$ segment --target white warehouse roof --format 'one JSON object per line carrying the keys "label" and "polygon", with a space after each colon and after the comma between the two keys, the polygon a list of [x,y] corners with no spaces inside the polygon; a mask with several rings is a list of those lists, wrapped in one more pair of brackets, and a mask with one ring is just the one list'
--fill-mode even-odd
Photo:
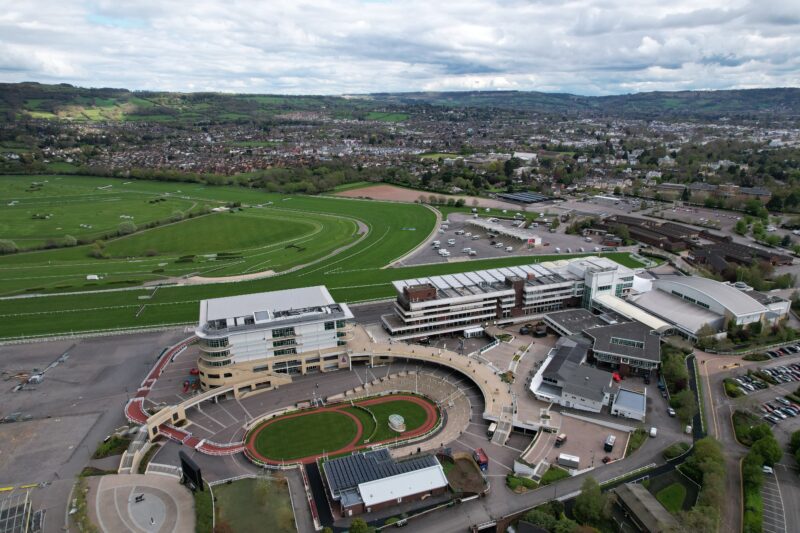
{"label": "white warehouse roof", "polygon": [[736,316],[767,312],[766,307],[747,294],[727,284],[703,277],[693,276],[681,276],[671,275],[661,277],[653,282],[653,287],[669,292],[668,285],[673,285],[677,291],[682,286],[700,292],[715,301]]}
{"label": "white warehouse roof", "polygon": [[433,466],[359,484],[359,492],[366,508],[387,501],[394,501],[398,499],[447,486],[448,483],[440,463]]}

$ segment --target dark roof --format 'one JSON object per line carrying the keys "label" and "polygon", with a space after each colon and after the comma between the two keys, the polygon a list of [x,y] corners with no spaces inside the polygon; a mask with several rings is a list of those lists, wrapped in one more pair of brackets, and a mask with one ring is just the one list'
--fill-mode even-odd
{"label": "dark roof", "polygon": [[518,193],[502,193],[497,195],[498,197],[516,202],[527,203],[533,203],[545,201],[551,199],[544,195],[538,193],[530,192],[520,192]]}
{"label": "dark roof", "polygon": [[394,460],[386,448],[374,451],[355,454],[326,461],[322,466],[332,495],[336,496],[341,492],[357,487],[359,484],[426,468],[439,464],[433,455],[416,456],[411,459],[400,461]]}
{"label": "dark roof", "polygon": [[586,365],[581,364],[585,359],[590,345],[585,340],[566,337],[562,337],[556,344],[556,351],[542,374],[543,378],[560,382],[563,391],[585,398],[597,401],[602,401],[604,394],[610,392],[611,374]]}
{"label": "dark roof", "polygon": [[[660,339],[649,326],[636,321],[623,323],[595,328],[586,331],[585,334],[594,339],[593,350],[644,360],[660,362]],[[621,344],[611,343],[612,338],[628,339],[643,342],[643,348]]]}
{"label": "dark roof", "polygon": [[782,301],[786,301],[786,299],[774,294],[769,294],[753,290],[745,292],[754,299],[763,305],[766,305]]}
{"label": "dark roof", "polygon": [[672,531],[679,526],[677,519],[642,485],[634,483],[627,483],[616,487],[613,491],[617,496],[619,502],[633,514],[637,522],[641,523],[648,532],[657,533]]}
{"label": "dark roof", "polygon": [[608,324],[598,316],[583,308],[576,309],[570,309],[546,314],[545,317],[568,332],[569,335],[577,334],[586,329]]}
{"label": "dark roof", "polygon": [[556,343],[554,356],[542,373],[543,377],[559,381],[564,381],[567,375],[561,369],[568,363],[575,365],[579,365],[585,360],[590,344],[585,341],[563,337]]}

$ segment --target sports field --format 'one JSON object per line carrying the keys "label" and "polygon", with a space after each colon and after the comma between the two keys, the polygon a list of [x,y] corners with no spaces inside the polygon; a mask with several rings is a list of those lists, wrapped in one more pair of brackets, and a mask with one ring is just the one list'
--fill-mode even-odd
{"label": "sports field", "polygon": [[[363,447],[397,439],[401,441],[427,432],[434,427],[439,415],[433,403],[422,397],[411,395],[391,395],[356,402],[353,406],[346,404],[297,412],[263,422],[250,431],[245,440],[249,453],[260,460],[278,463],[299,460],[309,462],[324,454],[333,455],[347,453]],[[388,419],[391,414],[399,414],[405,418],[406,431],[399,434],[389,428]]]}
{"label": "sports field", "polygon": [[[421,205],[318,196],[277,195],[239,187],[211,187],[195,184],[116,180],[105,178],[63,177],[58,184],[85,195],[112,184],[112,190],[125,188],[131,195],[144,198],[178,197],[190,205],[214,207],[240,201],[244,209],[235,213],[212,213],[105,242],[102,252],[105,258],[91,257],[91,245],[0,256],[0,296],[38,296],[0,300],[0,338],[36,336],[196,322],[199,299],[325,284],[337,300],[351,302],[394,297],[393,280],[544,261],[572,256],[507,257],[467,262],[398,268],[382,268],[413,249],[434,230],[435,213]],[[211,285],[163,286],[157,289],[140,287],[143,282],[161,280],[179,283],[180,277],[195,274],[210,277],[253,273],[270,269],[285,274],[261,279]],[[0,205],[7,205],[33,181],[56,181],[56,177],[0,177]],[[642,266],[627,254],[602,254],[627,266]],[[19,219],[10,218],[19,227],[30,223],[23,211]],[[6,208],[0,217],[8,217]],[[44,231],[35,237],[47,237]],[[100,279],[87,279],[92,274]]]}

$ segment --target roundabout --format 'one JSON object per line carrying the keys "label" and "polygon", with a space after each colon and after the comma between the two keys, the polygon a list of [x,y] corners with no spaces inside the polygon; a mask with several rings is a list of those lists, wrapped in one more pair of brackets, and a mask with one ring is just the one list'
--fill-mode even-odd
{"label": "roundabout", "polygon": [[[245,454],[256,463],[277,464],[288,462],[310,463],[324,455],[341,455],[381,444],[399,443],[425,435],[437,428],[440,417],[439,410],[434,403],[422,396],[409,394],[391,394],[382,396],[293,412],[260,422],[249,431],[245,439]],[[397,431],[389,422],[399,416],[402,422],[402,431]]]}

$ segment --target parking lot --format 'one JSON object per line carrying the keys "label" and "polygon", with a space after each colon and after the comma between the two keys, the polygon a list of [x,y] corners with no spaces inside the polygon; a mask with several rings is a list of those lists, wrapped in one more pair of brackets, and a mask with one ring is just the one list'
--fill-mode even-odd
{"label": "parking lot", "polygon": [[766,533],[786,533],[786,526],[784,516],[784,508],[782,495],[779,484],[774,473],[765,473],[762,487],[763,513],[763,531]]}
{"label": "parking lot", "polygon": [[[533,256],[547,254],[593,252],[600,248],[599,238],[595,236],[588,239],[577,235],[569,235],[564,232],[568,224],[561,224],[555,233],[551,233],[543,223],[538,227],[529,228],[542,238],[542,246],[530,247],[522,240],[502,235],[490,238],[487,230],[472,225],[467,222],[473,217],[466,214],[452,213],[442,227],[442,231],[436,233],[429,244],[421,248],[411,257],[404,260],[403,265],[412,265],[438,263],[523,255]],[[510,228],[515,228],[513,220],[500,219],[499,223]],[[450,255],[445,257],[439,254],[439,250],[447,250]],[[433,241],[439,241],[440,249],[434,248]],[[466,249],[474,250],[474,254],[470,254]],[[512,251],[505,250],[510,246]],[[547,220],[553,220],[552,215]]]}

